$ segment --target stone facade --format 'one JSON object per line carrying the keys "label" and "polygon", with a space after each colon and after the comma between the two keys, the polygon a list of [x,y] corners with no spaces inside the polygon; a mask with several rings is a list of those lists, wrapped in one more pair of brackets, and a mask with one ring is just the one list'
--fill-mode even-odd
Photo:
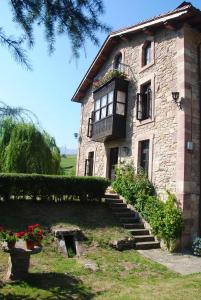
{"label": "stone facade", "polygon": [[[92,87],[88,91],[82,101],[80,135],[77,162],[77,175],[84,175],[85,169],[85,161],[88,156],[88,152],[93,151],[94,155],[93,176],[108,177],[109,149],[115,147],[119,148],[118,161],[131,161],[137,169],[139,165],[139,141],[149,140],[149,165],[148,174],[161,198],[167,189],[176,194],[184,213],[185,227],[182,239],[183,246],[187,245],[191,239],[199,234],[199,228],[200,172],[199,168],[200,162],[200,105],[198,65],[198,48],[201,42],[201,33],[184,23],[183,26],[176,30],[161,28],[152,37],[142,32],[133,34],[127,41],[120,40],[112,50],[106,61],[95,78],[102,76],[112,65],[117,54],[122,53],[124,69],[128,76],[129,83],[127,104],[126,139],[114,140],[103,143],[95,142],[87,137],[88,120],[94,108],[94,103]],[[141,122],[136,119],[136,95],[140,90],[140,86],[147,81],[151,81],[152,99],[152,117]],[[150,40],[152,45],[152,58],[151,63],[144,67],[141,66],[142,56],[142,48],[146,40]],[[172,100],[172,91],[179,91],[183,106],[180,110]],[[193,150],[187,150],[187,142],[193,142]],[[129,152],[125,154],[122,147],[129,147]]]}

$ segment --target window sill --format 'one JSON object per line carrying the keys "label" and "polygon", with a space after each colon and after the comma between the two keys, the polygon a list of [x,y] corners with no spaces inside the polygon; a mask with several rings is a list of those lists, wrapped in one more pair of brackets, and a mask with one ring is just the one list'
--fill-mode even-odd
{"label": "window sill", "polygon": [[154,60],[153,62],[150,63],[142,67],[141,68],[139,72],[140,73],[146,70],[155,64]]}
{"label": "window sill", "polygon": [[136,122],[136,126],[139,127],[147,124],[154,123],[155,122],[155,118],[150,118],[148,119],[140,121],[138,119]]}

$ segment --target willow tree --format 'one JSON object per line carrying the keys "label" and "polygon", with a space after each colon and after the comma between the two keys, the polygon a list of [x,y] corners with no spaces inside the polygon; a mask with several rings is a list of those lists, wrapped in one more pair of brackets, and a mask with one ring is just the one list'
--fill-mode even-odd
{"label": "willow tree", "polygon": [[2,171],[6,172],[27,173],[51,174],[55,174],[59,173],[60,161],[60,157],[58,147],[57,152],[51,148],[48,144],[46,139],[46,135],[42,133],[32,124],[17,123],[13,128],[11,133],[9,142],[6,147],[3,158],[3,164]]}
{"label": "willow tree", "polygon": [[22,46],[24,41],[28,41],[30,48],[34,43],[34,37],[33,30],[36,24],[45,29],[45,37],[48,43],[50,54],[54,49],[55,39],[57,35],[64,35],[69,38],[72,48],[73,54],[78,58],[80,48],[84,45],[87,39],[90,39],[94,44],[98,44],[97,33],[99,31],[109,31],[108,27],[100,21],[99,17],[104,11],[103,0],[37,0],[33,1],[27,0],[9,0],[8,2],[10,6],[13,17],[13,22],[17,23],[21,27],[23,35],[18,38],[7,36],[2,27],[0,27],[0,43],[8,47],[12,52],[16,59],[30,68],[30,65],[25,51]]}

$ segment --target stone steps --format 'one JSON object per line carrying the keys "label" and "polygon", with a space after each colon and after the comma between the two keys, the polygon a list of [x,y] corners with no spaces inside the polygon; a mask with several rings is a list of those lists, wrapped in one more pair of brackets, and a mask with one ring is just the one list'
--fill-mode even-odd
{"label": "stone steps", "polygon": [[128,230],[128,231],[134,238],[134,247],[132,248],[139,250],[153,249],[160,248],[160,243],[156,241],[155,240],[154,236],[151,235],[148,229],[145,228],[143,223],[141,222],[139,217],[137,213],[129,208],[128,208],[127,204],[122,201],[117,194],[106,194],[105,197],[105,201],[109,206],[114,216],[118,218],[124,228]]}
{"label": "stone steps", "polygon": [[156,241],[152,242],[140,242],[136,243],[135,249],[138,250],[145,250],[152,249],[156,249],[160,248],[160,243]]}
{"label": "stone steps", "polygon": [[129,230],[128,230],[130,234],[135,235],[133,236],[145,235],[149,235],[149,230],[145,229],[131,229]]}
{"label": "stone steps", "polygon": [[147,242],[154,241],[155,242],[154,236],[150,235],[138,235],[140,236],[135,236],[135,241],[136,243],[141,242]]}
{"label": "stone steps", "polygon": [[136,216],[132,217],[124,217],[126,216],[122,217],[119,219],[122,224],[123,227],[125,223],[135,224],[139,222],[139,217]]}
{"label": "stone steps", "polygon": [[136,222],[132,223],[124,223],[123,226],[124,228],[129,229],[143,229],[144,228],[144,224],[143,223],[139,223]]}
{"label": "stone steps", "polygon": [[109,204],[115,204],[122,203],[123,205],[123,200],[122,199],[112,198],[105,198],[105,202]]}
{"label": "stone steps", "polygon": [[126,203],[111,203],[110,206],[112,209],[119,208],[117,209],[127,208],[128,210]]}

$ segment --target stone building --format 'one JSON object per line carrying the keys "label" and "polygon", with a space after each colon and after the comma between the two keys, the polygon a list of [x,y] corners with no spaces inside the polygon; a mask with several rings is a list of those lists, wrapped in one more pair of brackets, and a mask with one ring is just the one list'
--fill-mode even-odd
{"label": "stone building", "polygon": [[146,21],[118,31],[112,32],[105,41],[76,91],[72,100],[81,104],[81,114],[79,138],[79,146],[77,158],[77,175],[87,175],[100,176],[112,178],[114,174],[114,165],[123,161],[131,161],[137,169],[140,165],[147,173],[161,197],[167,189],[176,194],[178,200],[184,213],[185,227],[182,238],[183,246],[187,245],[194,237],[200,235],[201,225],[200,174],[200,166],[201,114],[200,110],[201,92],[201,11],[192,6],[190,2],[184,2],[174,10]]}

